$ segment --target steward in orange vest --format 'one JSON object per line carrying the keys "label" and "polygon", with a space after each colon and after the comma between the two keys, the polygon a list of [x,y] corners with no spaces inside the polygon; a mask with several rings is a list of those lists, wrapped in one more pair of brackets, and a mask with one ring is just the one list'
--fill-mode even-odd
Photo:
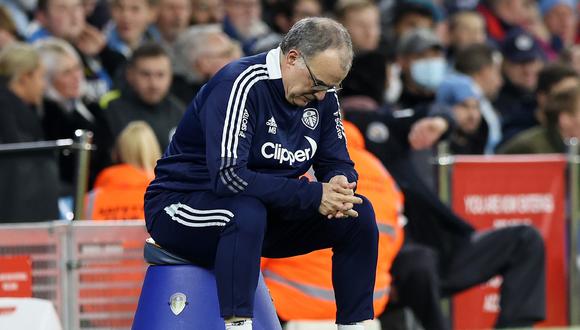
{"label": "steward in orange vest", "polygon": [[[391,265],[403,242],[403,233],[401,220],[403,204],[403,196],[390,175],[379,160],[365,149],[363,136],[354,125],[345,121],[343,122],[347,138],[347,145],[350,156],[355,164],[355,168],[359,175],[357,193],[366,196],[373,205],[379,229],[379,248],[376,279],[374,294],[374,307],[375,317],[383,313],[388,300],[391,279],[390,272]],[[336,316],[336,307],[332,285],[332,266],[331,261],[332,253],[331,249],[324,249],[300,256],[280,259],[272,259],[262,258],[262,270],[266,283],[270,290],[278,315],[284,320],[333,320]],[[328,221],[340,221],[340,219],[334,219]]]}
{"label": "steward in orange vest", "polygon": [[129,164],[119,164],[104,169],[97,177],[93,190],[89,193],[87,201],[87,219],[98,220],[113,220],[144,219],[144,197],[145,191],[152,178],[146,171]]}

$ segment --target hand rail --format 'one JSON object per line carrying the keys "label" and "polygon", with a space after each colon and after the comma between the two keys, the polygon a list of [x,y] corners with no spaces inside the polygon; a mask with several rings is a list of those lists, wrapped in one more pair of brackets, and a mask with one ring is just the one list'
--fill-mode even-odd
{"label": "hand rail", "polygon": [[97,149],[92,143],[93,132],[79,129],[75,131],[75,139],[62,139],[46,141],[25,142],[15,143],[0,144],[0,155],[29,153],[33,152],[42,151],[71,150],[77,152],[76,171],[75,178],[74,219],[84,219],[84,197],[87,191],[88,185],[88,179],[90,160],[90,151]]}

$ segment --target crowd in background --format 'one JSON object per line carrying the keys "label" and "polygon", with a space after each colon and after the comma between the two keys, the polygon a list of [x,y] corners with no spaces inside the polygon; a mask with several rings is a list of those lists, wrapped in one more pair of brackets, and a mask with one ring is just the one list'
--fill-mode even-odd
{"label": "crowd in background", "polygon": [[[111,152],[116,139],[130,121],[142,120],[151,126],[163,151],[167,145],[181,114],[203,84],[230,60],[276,48],[283,34],[298,20],[308,16],[331,16],[343,23],[351,34],[356,55],[353,69],[343,84],[345,88],[340,94],[344,110],[365,109],[396,113],[407,108],[423,117],[410,127],[408,140],[414,149],[427,149],[442,138],[448,139],[453,153],[468,154],[565,152],[566,140],[579,135],[580,118],[573,106],[550,106],[549,97],[554,93],[576,86],[580,64],[577,7],[575,0],[499,0],[479,1],[383,0],[378,2],[358,0],[321,1],[315,0],[270,1],[246,0],[2,0],[0,4],[0,34],[2,89],[2,125],[10,126],[1,131],[0,143],[23,142],[71,138],[78,127],[92,131],[98,150],[91,156],[90,187],[99,172],[113,163]],[[74,158],[69,152],[61,155],[58,167],[61,184],[58,195],[70,193],[73,182]],[[388,127],[374,125],[368,136],[377,141],[388,136]],[[19,91],[18,83],[24,86],[25,93]]]}
{"label": "crowd in background", "polygon": [[[481,277],[466,283],[449,277],[466,263],[456,252],[471,236],[474,230],[436,198],[425,179],[428,161],[419,150],[430,150],[438,141],[447,140],[454,154],[535,153],[564,153],[570,140],[580,138],[580,40],[578,15],[579,5],[575,0],[263,0],[0,0],[0,144],[73,138],[76,129],[92,130],[97,150],[91,154],[89,218],[131,218],[143,216],[139,204],[146,185],[153,176],[154,162],[168,145],[183,112],[205,82],[230,61],[276,48],[282,37],[301,17],[330,16],[342,23],[351,35],[355,54],[352,69],[338,94],[346,119],[357,125],[368,149],[391,174],[405,196],[406,240],[420,244],[404,244],[393,266],[399,291],[410,293],[400,296],[398,302],[411,307],[427,328],[439,329],[447,326],[437,305],[441,294],[450,294],[485,280]],[[0,218],[2,222],[58,219],[57,198],[72,194],[75,166],[74,153],[58,153],[58,162],[51,162],[52,153],[36,155],[0,154]],[[520,254],[541,249],[541,240],[537,234],[521,227],[519,231],[501,232]],[[536,305],[519,307],[523,321],[535,321],[543,318]],[[134,196],[132,204],[118,209],[119,196]],[[519,269],[539,269],[542,260],[528,258],[530,264]],[[488,246],[503,247],[493,242],[486,242],[487,254],[502,253]],[[524,287],[519,292],[541,292],[539,287]],[[426,299],[414,299],[426,290],[431,293]],[[522,281],[543,283],[543,277]],[[481,246],[471,252],[477,255],[484,253]],[[505,324],[518,325],[505,318]]]}

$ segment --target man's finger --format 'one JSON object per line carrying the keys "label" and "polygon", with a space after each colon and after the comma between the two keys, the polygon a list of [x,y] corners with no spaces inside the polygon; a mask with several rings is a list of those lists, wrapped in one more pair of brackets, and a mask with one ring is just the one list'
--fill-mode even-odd
{"label": "man's finger", "polygon": [[344,211],[345,215],[349,216],[350,217],[358,217],[358,212],[353,209],[348,209],[350,210]]}
{"label": "man's finger", "polygon": [[354,190],[350,188],[348,188],[337,186],[333,186],[333,191],[334,191],[341,194],[346,195],[350,195],[350,196],[354,195]]}

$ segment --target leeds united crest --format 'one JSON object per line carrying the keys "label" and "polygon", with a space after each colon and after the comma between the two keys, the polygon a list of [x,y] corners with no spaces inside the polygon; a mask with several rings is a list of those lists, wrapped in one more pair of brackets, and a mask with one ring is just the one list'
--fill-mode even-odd
{"label": "leeds united crest", "polygon": [[304,109],[302,119],[303,124],[307,127],[313,130],[317,127],[319,120],[319,116],[318,111],[314,108],[306,108],[308,109]]}
{"label": "leeds united crest", "polygon": [[178,315],[183,311],[187,304],[187,299],[185,294],[178,292],[173,294],[170,298],[169,304],[170,306],[171,311],[176,315]]}

